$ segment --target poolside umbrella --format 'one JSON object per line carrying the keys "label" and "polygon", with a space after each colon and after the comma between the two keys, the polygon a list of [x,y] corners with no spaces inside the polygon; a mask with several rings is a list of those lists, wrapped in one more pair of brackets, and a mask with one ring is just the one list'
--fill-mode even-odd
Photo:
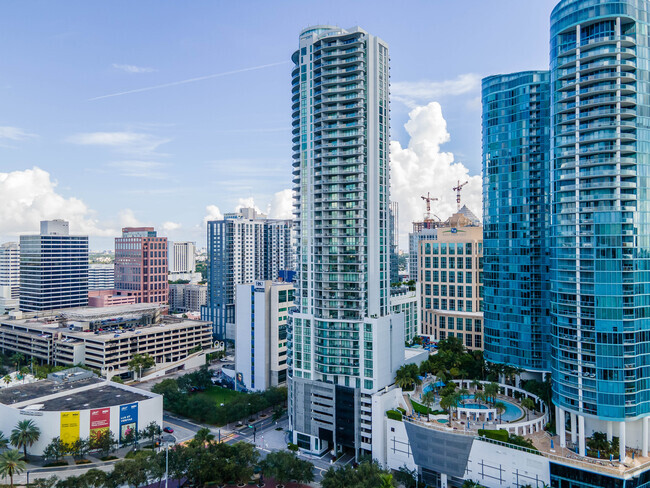
{"label": "poolside umbrella", "polygon": [[436,388],[440,388],[445,386],[445,383],[443,381],[439,380],[433,385]]}

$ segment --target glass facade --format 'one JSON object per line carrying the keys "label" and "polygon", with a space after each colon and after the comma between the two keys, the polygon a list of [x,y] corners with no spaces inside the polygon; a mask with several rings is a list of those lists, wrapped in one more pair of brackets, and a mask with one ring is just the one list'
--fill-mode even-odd
{"label": "glass facade", "polygon": [[531,371],[550,371],[550,335],[548,269],[549,265],[547,228],[549,219],[550,88],[548,71],[528,71],[512,74],[491,76],[482,81],[482,92],[484,259],[484,303],[485,357],[492,362],[505,364]]}
{"label": "glass facade", "polygon": [[551,17],[552,147],[551,176],[552,194],[551,301],[553,398],[556,405],[573,413],[608,420],[633,420],[650,413],[650,245],[648,182],[650,171],[650,112],[648,22],[650,3],[644,0],[566,0],[559,3]]}

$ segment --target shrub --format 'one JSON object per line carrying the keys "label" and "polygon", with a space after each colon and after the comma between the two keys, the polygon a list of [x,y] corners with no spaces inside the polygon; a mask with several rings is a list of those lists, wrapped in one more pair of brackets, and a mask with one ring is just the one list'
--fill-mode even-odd
{"label": "shrub", "polygon": [[478,431],[478,435],[491,439],[507,443],[509,442],[510,438],[508,431],[504,429],[497,430],[493,430],[479,429]]}
{"label": "shrub", "polygon": [[58,461],[57,461],[50,463],[45,464],[44,467],[52,467],[67,466],[69,462],[62,460]]}
{"label": "shrub", "polygon": [[291,451],[297,452],[299,449],[298,445],[297,445],[293,443],[289,442],[287,448]]}
{"label": "shrub", "polygon": [[396,410],[388,410],[386,413],[387,417],[390,419],[398,421],[402,421],[402,413]]}

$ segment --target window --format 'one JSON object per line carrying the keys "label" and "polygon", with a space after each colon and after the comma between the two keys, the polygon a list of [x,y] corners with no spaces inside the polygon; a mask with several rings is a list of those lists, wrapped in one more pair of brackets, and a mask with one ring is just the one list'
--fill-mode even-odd
{"label": "window", "polygon": [[465,337],[465,343],[466,347],[472,347],[472,335],[470,334],[466,334]]}

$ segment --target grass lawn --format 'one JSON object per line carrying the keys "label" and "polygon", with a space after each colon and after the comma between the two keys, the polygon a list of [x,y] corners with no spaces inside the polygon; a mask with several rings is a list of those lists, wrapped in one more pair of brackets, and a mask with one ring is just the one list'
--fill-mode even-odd
{"label": "grass lawn", "polygon": [[243,394],[243,393],[228,389],[217,386],[213,386],[204,391],[205,392],[196,393],[196,395],[202,395],[214,401],[218,406],[222,403],[226,404],[233,400],[236,397]]}

